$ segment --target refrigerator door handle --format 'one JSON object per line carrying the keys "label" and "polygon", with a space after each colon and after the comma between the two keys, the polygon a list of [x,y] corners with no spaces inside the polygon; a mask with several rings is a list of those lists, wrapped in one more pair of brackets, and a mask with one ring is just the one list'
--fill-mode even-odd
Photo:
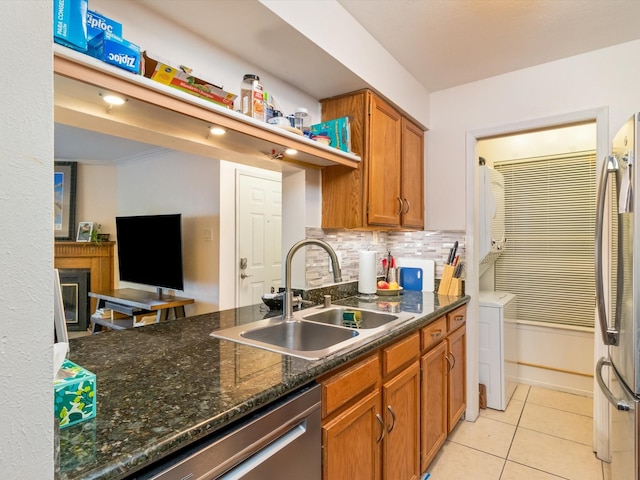
{"label": "refrigerator door handle", "polygon": [[611,362],[604,357],[601,357],[597,363],[595,374],[597,382],[601,390],[610,403],[618,410],[623,411],[630,411],[631,409],[628,403],[623,400],[617,399],[610,390],[605,383],[602,377],[602,369],[604,365],[610,367],[612,366]]}
{"label": "refrigerator door handle", "polygon": [[611,155],[607,157],[603,168],[603,172],[598,190],[596,220],[595,257],[596,301],[599,321],[603,337],[603,341],[605,345],[618,345],[619,339],[619,332],[615,327],[611,328],[608,323],[604,293],[603,256],[602,250],[603,242],[604,216],[606,204],[607,188],[610,173],[618,171],[619,166],[616,157]]}

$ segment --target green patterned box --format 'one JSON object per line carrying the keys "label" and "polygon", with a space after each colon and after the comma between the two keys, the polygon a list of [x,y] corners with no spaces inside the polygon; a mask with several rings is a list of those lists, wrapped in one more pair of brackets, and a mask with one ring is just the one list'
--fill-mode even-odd
{"label": "green patterned box", "polygon": [[96,416],[96,375],[68,360],[65,360],[54,381],[54,413],[59,421],[60,428],[67,427]]}

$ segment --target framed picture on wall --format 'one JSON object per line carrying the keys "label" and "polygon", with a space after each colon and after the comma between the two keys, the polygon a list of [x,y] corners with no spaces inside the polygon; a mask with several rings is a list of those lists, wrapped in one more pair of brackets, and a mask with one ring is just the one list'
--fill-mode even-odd
{"label": "framed picture on wall", "polygon": [[76,195],[77,167],[77,162],[55,162],[54,169],[54,236],[56,240],[64,241],[65,240],[72,241],[76,238],[75,231]]}
{"label": "framed picture on wall", "polygon": [[91,236],[93,228],[93,222],[80,222],[78,228],[77,236],[76,241],[79,242],[88,242],[91,240]]}

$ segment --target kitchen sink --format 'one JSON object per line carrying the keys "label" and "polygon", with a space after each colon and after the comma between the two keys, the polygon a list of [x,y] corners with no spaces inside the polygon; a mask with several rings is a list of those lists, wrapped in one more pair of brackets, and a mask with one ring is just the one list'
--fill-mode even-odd
{"label": "kitchen sink", "polygon": [[280,318],[272,318],[238,326],[214,331],[210,333],[211,337],[227,340],[260,348],[279,353],[307,359],[316,359],[324,357],[353,344],[365,337],[362,332],[344,327],[304,321],[299,319],[287,320]]}
{"label": "kitchen sink", "polygon": [[359,335],[357,331],[331,327],[331,326],[315,323],[293,320],[253,329],[240,334],[244,338],[292,350],[307,351],[321,350]]}
{"label": "kitchen sink", "polygon": [[369,337],[378,334],[390,326],[413,318],[413,314],[405,312],[394,314],[341,306],[333,306],[328,308],[319,307],[296,312],[293,319],[287,320],[278,317],[261,320],[243,325],[217,330],[210,333],[212,337],[235,342],[279,353],[311,360],[322,358],[341,350],[363,342]]}
{"label": "kitchen sink", "polygon": [[359,329],[372,329],[380,327],[388,323],[399,319],[399,315],[344,307],[337,308],[325,309],[317,313],[305,315],[301,318],[308,321]]}

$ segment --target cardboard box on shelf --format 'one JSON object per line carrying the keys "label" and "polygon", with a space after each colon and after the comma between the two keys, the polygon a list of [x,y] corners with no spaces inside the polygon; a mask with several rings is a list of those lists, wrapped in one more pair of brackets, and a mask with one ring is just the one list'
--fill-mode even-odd
{"label": "cardboard box on shelf", "polygon": [[92,39],[89,44],[87,53],[92,56],[107,63],[114,65],[134,73],[138,74],[140,70],[140,50],[139,46],[107,31],[102,31]]}
{"label": "cardboard box on shelf", "polygon": [[142,65],[142,74],[146,77],[158,82],[207,100],[227,108],[233,109],[235,100],[237,95],[224,91],[222,87],[206,81],[197,76],[190,68],[183,66],[178,66],[172,65],[170,61],[161,58],[154,54],[145,51],[141,53],[143,58]]}
{"label": "cardboard box on shelf", "polygon": [[88,46],[87,29],[87,18],[88,4],[87,0],[55,0],[53,10],[53,33],[55,42],[82,52],[86,52]]}
{"label": "cardboard box on shelf", "polygon": [[96,413],[96,375],[80,366],[68,360],[65,360],[54,380],[54,413],[59,421],[60,428],[67,427],[89,419],[95,417]]}

